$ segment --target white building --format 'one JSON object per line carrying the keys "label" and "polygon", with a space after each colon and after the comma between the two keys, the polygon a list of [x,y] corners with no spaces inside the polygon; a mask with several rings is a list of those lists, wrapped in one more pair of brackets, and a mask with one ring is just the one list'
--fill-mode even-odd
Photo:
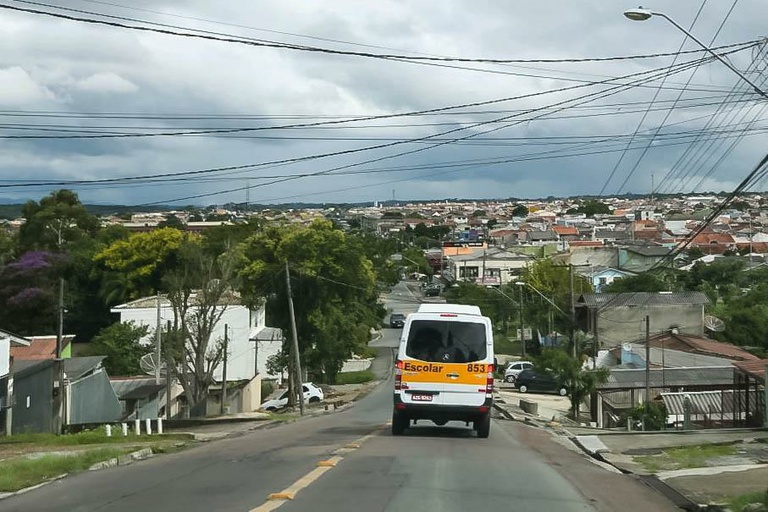
{"label": "white building", "polygon": [[[225,327],[227,331],[228,346],[227,369],[227,381],[252,380],[257,374],[263,377],[276,377],[268,374],[266,364],[268,358],[280,352],[282,345],[282,334],[280,329],[267,327],[265,323],[265,306],[260,306],[254,310],[240,304],[229,304],[220,306],[226,308],[211,337],[210,346],[214,346],[218,340],[224,340]],[[114,307],[111,311],[120,315],[120,322],[134,321],[137,325],[149,326],[151,332],[142,342],[147,344],[151,343],[157,324],[157,297],[147,297]],[[160,295],[160,316],[162,325],[172,322],[174,317],[172,306],[166,297]],[[216,381],[221,381],[223,377],[223,363],[214,370],[213,376]]]}

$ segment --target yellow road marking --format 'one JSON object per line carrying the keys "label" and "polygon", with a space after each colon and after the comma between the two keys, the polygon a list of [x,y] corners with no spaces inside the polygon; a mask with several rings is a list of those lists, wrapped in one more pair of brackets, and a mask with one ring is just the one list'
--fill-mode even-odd
{"label": "yellow road marking", "polygon": [[270,512],[278,508],[287,501],[294,499],[296,494],[313,483],[326,472],[334,468],[344,458],[339,453],[351,451],[360,447],[364,442],[373,437],[376,437],[375,434],[368,434],[357,441],[346,445],[342,448],[336,450],[333,457],[325,460],[318,461],[317,467],[302,477],[285,489],[279,492],[269,494],[266,502],[250,510],[249,512]]}

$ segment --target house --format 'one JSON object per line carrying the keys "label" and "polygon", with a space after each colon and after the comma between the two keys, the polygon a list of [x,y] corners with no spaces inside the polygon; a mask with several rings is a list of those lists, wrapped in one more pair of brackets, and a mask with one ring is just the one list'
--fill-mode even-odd
{"label": "house", "polygon": [[704,308],[710,301],[703,292],[633,292],[631,293],[602,293],[584,294],[579,297],[576,304],[576,321],[581,330],[591,333],[597,337],[599,347],[613,347],[622,343],[644,339],[646,315],[649,317],[650,330],[655,333],[674,330],[680,333],[702,336],[704,332]]}
{"label": "house", "polygon": [[624,271],[612,267],[600,266],[596,266],[582,267],[577,270],[578,274],[588,279],[592,285],[593,290],[598,293],[602,292],[603,287],[612,283],[617,280],[635,275],[635,273]]}
{"label": "house", "polygon": [[[12,355],[15,359],[22,360],[51,360],[56,358],[57,342],[57,336],[46,335],[48,336],[30,336],[25,339],[29,339],[29,345],[25,346],[17,346],[12,349]],[[63,360],[72,357],[72,341],[75,335],[64,335],[62,338],[62,347],[61,356]]]}
{"label": "house", "polygon": [[688,247],[696,247],[706,254],[722,254],[727,251],[736,249],[736,243],[732,235],[728,233],[716,232],[710,230],[706,230],[694,236]]}
{"label": "house", "polygon": [[13,389],[13,364],[12,351],[18,348],[29,346],[29,340],[25,338],[12,333],[0,330],[0,432],[7,433],[11,432],[11,409]]}
{"label": "house", "polygon": [[[220,304],[224,311],[211,336],[211,344],[224,339],[226,330],[228,350],[227,367],[227,379],[231,381],[250,381],[257,374],[272,377],[278,377],[269,375],[266,365],[268,358],[279,353],[282,348],[283,337],[280,330],[265,325],[266,312],[263,304],[252,310],[240,303],[239,296]],[[146,344],[151,343],[158,320],[158,297],[152,296],[139,299],[113,307],[111,312],[119,314],[121,322],[132,322],[150,327],[150,333],[139,342]],[[160,324],[164,325],[174,319],[173,307],[167,297],[159,296]],[[223,364],[219,364],[213,372],[213,378],[219,382],[223,377]],[[190,300],[194,311],[194,293]]]}
{"label": "house", "polygon": [[459,281],[467,281],[489,286],[499,286],[513,282],[526,266],[532,262],[534,258],[530,255],[499,247],[492,247],[487,249],[477,250],[468,255],[452,256],[448,262],[448,271],[447,276]]}
{"label": "house", "polygon": [[[62,421],[65,426],[76,426],[117,422],[120,418],[120,405],[102,365],[104,355],[90,357],[75,357],[63,360],[64,390]],[[56,377],[56,361],[51,359],[14,360],[14,384],[12,418],[12,432],[54,432],[55,428],[54,394]]]}
{"label": "house", "polygon": [[627,245],[619,247],[618,262],[618,267],[623,270],[639,273],[649,270],[661,262],[668,256],[673,249],[659,245]]}

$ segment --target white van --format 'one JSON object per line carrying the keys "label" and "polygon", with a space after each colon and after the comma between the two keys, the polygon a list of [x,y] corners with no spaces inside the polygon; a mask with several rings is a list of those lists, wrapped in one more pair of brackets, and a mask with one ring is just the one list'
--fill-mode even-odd
{"label": "white van", "polygon": [[494,358],[492,325],[490,319],[482,315],[478,306],[430,303],[421,305],[418,311],[408,315],[401,337],[395,369],[394,404],[391,430],[393,435],[401,435],[412,421],[424,419],[433,421],[436,425],[444,425],[447,421],[457,420],[472,424],[479,437],[485,438],[489,437],[493,394],[493,373]]}

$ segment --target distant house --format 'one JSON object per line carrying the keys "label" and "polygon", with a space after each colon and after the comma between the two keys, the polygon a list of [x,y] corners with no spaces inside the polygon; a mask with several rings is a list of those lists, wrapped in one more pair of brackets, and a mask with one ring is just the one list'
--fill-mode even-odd
{"label": "distant house", "polygon": [[721,254],[727,251],[736,249],[736,243],[732,235],[728,233],[723,233],[711,231],[705,231],[693,237],[690,243],[690,247],[696,247],[706,254]]}
{"label": "distant house", "polygon": [[619,258],[618,265],[620,269],[632,272],[640,273],[649,270],[668,256],[672,249],[659,245],[627,245],[619,248]]}
{"label": "distant house", "polygon": [[[53,335],[46,336],[30,336],[25,339],[29,339],[29,345],[25,346],[17,346],[12,348],[11,354],[15,359],[24,360],[47,360],[56,358],[57,340],[57,336]],[[62,338],[62,351],[61,355],[63,359],[71,358],[72,354],[72,341],[75,335],[64,335]]]}
{"label": "distant house", "polygon": [[453,280],[469,282],[490,286],[500,286],[514,281],[522,272],[525,267],[533,261],[533,257],[510,249],[493,247],[486,249],[478,250],[466,255],[453,256],[449,258],[447,275]]}
{"label": "distant house", "polygon": [[645,335],[645,318],[650,316],[650,331],[655,333],[673,330],[680,333],[702,336],[704,331],[703,322],[705,305],[709,304],[709,300],[704,292],[662,292],[656,293],[635,292],[631,293],[602,293],[584,294],[579,297],[576,304],[577,322],[581,330],[595,334],[600,347],[612,347],[627,342],[643,339]]}
{"label": "distant house", "polygon": [[592,285],[594,291],[598,293],[602,292],[603,287],[613,283],[614,281],[635,275],[635,273],[624,271],[610,267],[600,266],[590,266],[588,267],[580,267],[577,272],[582,276],[587,278]]}
{"label": "distant house", "polygon": [[[268,372],[266,365],[267,359],[282,349],[282,334],[280,330],[265,326],[266,312],[263,305],[250,309],[233,298],[234,303],[230,301],[220,307],[226,308],[211,337],[211,344],[224,339],[226,327],[228,340],[228,355],[227,374],[228,380],[251,380],[257,373],[267,376]],[[157,297],[146,297],[113,307],[111,311],[120,315],[120,322],[133,322],[150,328],[150,333],[140,342],[150,343],[157,324]],[[167,297],[160,296],[160,317],[162,325],[174,319],[174,311]],[[214,379],[219,380],[223,377],[223,365],[219,365],[213,372]],[[194,295],[191,299],[194,305]]]}

